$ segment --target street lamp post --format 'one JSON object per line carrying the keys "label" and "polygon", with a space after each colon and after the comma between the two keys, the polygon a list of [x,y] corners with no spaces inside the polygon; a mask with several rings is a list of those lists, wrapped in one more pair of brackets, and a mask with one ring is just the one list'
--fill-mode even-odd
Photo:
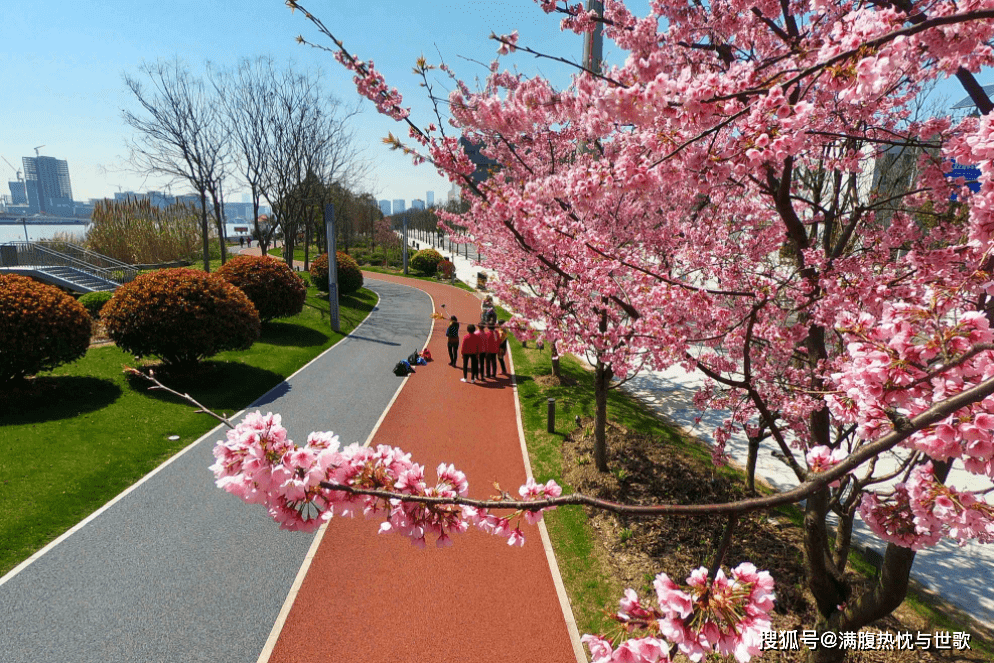
{"label": "street lamp post", "polygon": [[[603,26],[602,22],[597,22],[593,31],[586,35],[584,41],[583,59],[584,67],[589,70],[596,73],[600,73],[602,56]],[[586,12],[596,12],[597,17],[603,17],[603,2],[600,0],[586,0]]]}
{"label": "street lamp post", "polygon": [[403,268],[404,274],[406,277],[409,273],[408,246],[408,215],[403,216]]}
{"label": "street lamp post", "polygon": [[340,331],[339,301],[338,292],[336,232],[334,218],[334,205],[328,202],[324,209],[324,216],[326,231],[326,238],[328,253],[328,276],[329,310],[331,327],[336,333]]}

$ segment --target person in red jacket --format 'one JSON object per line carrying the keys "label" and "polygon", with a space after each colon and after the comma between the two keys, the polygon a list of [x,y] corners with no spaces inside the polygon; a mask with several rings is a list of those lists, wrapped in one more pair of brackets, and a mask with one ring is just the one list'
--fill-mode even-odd
{"label": "person in red jacket", "polygon": [[461,353],[463,358],[463,368],[464,376],[460,382],[467,382],[467,373],[470,366],[471,368],[471,383],[475,383],[479,373],[478,361],[479,345],[479,339],[475,325],[471,324],[467,326],[467,334],[463,337],[461,349]]}
{"label": "person in red jacket", "polygon": [[489,378],[496,378],[497,374],[496,368],[497,366],[497,354],[499,345],[496,332],[496,326],[493,323],[483,330],[485,359],[483,373]]}

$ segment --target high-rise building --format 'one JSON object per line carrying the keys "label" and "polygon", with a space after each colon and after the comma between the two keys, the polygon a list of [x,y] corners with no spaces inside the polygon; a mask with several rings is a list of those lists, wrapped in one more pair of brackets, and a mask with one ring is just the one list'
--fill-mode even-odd
{"label": "high-rise building", "polygon": [[378,201],[378,205],[380,210],[384,216],[391,216],[391,202],[385,199]]}
{"label": "high-rise building", "polygon": [[404,199],[394,199],[392,202],[392,210],[393,214],[397,214],[402,213],[406,210],[405,201]]}
{"label": "high-rise building", "polygon": [[414,210],[416,209],[421,210],[425,209],[425,202],[419,199],[414,199],[411,204],[411,209]]}
{"label": "high-rise building", "polygon": [[[55,216],[71,217],[73,213],[73,202],[67,161],[48,157],[22,157],[25,179],[28,184],[29,205],[40,213]],[[34,202],[30,199],[34,188]]]}
{"label": "high-rise building", "polygon": [[11,193],[11,204],[16,205],[28,205],[28,197],[25,182],[21,181],[7,182]]}
{"label": "high-rise building", "polygon": [[434,192],[432,191],[428,191],[426,192],[426,196],[427,206],[429,207],[433,207],[434,205]]}

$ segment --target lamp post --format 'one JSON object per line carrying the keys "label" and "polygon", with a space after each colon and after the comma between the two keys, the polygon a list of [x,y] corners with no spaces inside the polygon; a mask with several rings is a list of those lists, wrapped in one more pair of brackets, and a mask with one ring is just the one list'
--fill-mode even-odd
{"label": "lamp post", "polygon": [[[598,21],[595,25],[594,30],[586,35],[584,40],[583,61],[585,68],[596,73],[600,73],[601,62],[602,58],[603,24]],[[600,0],[586,0],[586,10],[596,12],[598,17],[603,17],[603,2]]]}
{"label": "lamp post", "polygon": [[336,242],[336,235],[334,219],[334,205],[328,202],[324,209],[324,215],[328,256],[328,276],[329,310],[331,327],[334,331],[339,332],[340,326],[338,288]]}
{"label": "lamp post", "polygon": [[403,218],[403,271],[405,276],[409,275],[408,245],[408,216],[406,213]]}

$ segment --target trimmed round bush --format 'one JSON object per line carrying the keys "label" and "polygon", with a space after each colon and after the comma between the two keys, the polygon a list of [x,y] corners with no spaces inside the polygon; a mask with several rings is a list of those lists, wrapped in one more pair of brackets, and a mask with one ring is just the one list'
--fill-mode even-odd
{"label": "trimmed round bush", "polygon": [[434,275],[438,269],[438,265],[444,260],[443,256],[436,250],[431,248],[426,248],[416,253],[411,260],[410,264],[411,268],[418,272],[428,276]]}
{"label": "trimmed round bush", "polygon": [[188,268],[176,268],[147,273],[120,287],[101,312],[109,336],[121,348],[137,357],[158,356],[166,364],[179,366],[193,364],[222,351],[247,349],[258,339],[260,332],[260,318],[253,304],[241,290],[219,276]]}
{"label": "trimmed round bush", "polygon": [[[359,290],[363,284],[363,279],[361,271],[356,261],[350,256],[342,252],[336,252],[338,283],[340,296],[347,296]],[[328,256],[325,252],[313,260],[310,269],[312,283],[320,290],[326,291],[328,284]]]}
{"label": "trimmed round bush", "polygon": [[453,263],[447,259],[443,259],[438,265],[437,269],[440,276],[444,279],[452,279],[455,274],[455,267]]}
{"label": "trimmed round bush", "polygon": [[216,271],[217,275],[231,283],[243,291],[256,308],[262,321],[290,317],[298,314],[302,311],[306,296],[306,287],[303,282],[284,261],[267,256],[236,256]]}
{"label": "trimmed round bush", "polygon": [[89,345],[91,329],[91,319],[84,306],[75,299],[57,288],[20,275],[0,274],[0,382],[19,379],[77,360],[85,354]]}
{"label": "trimmed round bush", "polygon": [[112,298],[112,293],[107,291],[98,291],[85,294],[78,299],[79,303],[83,305],[91,317],[95,320],[100,317],[100,311],[104,305]]}

